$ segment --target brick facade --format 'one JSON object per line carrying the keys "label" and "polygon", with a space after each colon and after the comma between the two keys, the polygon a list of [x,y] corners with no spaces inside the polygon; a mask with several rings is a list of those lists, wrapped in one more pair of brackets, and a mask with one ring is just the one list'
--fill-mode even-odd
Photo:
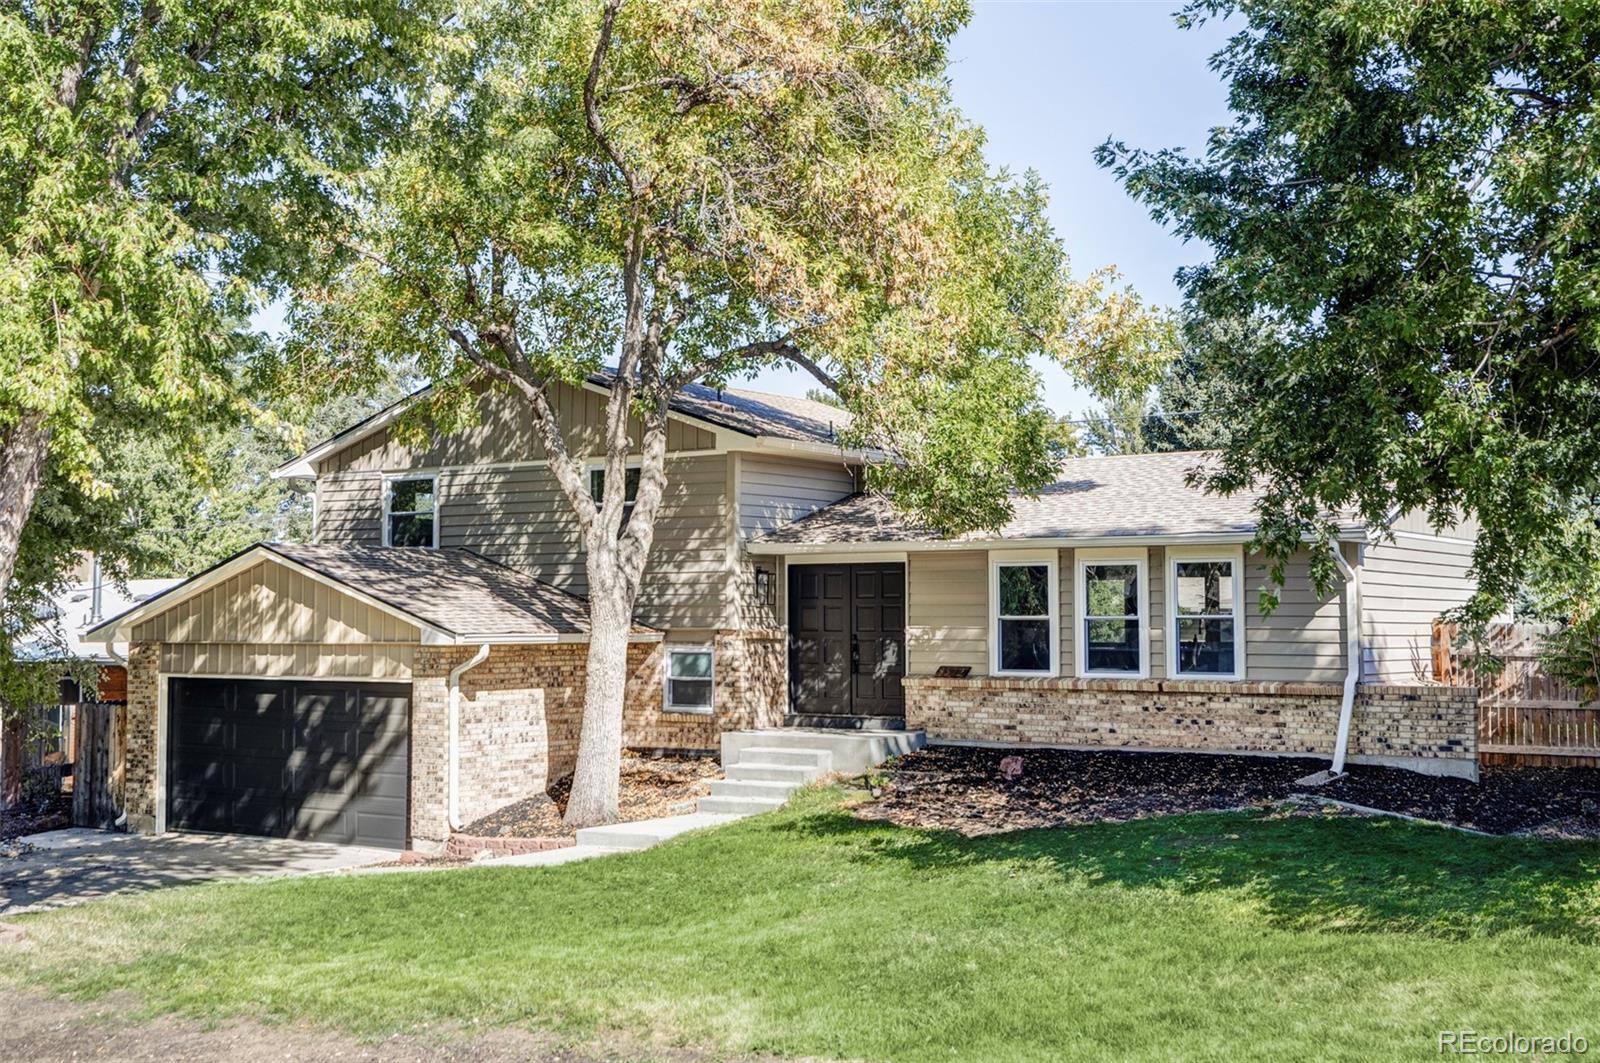
{"label": "brick facade", "polygon": [[[947,679],[909,676],[905,681],[907,726],[924,728],[931,739],[1067,746],[1314,755],[1332,755],[1343,688],[1335,684],[1093,679]],[[1476,772],[1476,693],[1468,687],[1371,685],[1360,687],[1352,723],[1350,752],[1352,759],[1396,764],[1437,773],[1470,776]]]}
{"label": "brick facade", "polygon": [[705,714],[664,711],[663,664],[668,643],[654,645],[648,658],[630,659],[632,669],[624,725],[624,745],[634,749],[718,750],[722,731],[780,726],[787,708],[786,633],[780,629],[751,629],[742,631],[726,630],[717,632],[713,642],[714,664],[713,712]]}
{"label": "brick facade", "polygon": [[124,732],[125,754],[123,808],[127,814],[129,830],[154,831],[156,823],[156,783],[157,733],[160,684],[159,668],[161,643],[131,643],[127,657],[127,714]]}

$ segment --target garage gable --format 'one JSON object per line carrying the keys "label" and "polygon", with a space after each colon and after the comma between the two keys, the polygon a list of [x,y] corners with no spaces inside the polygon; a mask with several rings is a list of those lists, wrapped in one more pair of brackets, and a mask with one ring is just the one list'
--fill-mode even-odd
{"label": "garage gable", "polygon": [[422,639],[420,627],[265,555],[247,567],[135,623],[130,640],[140,642],[291,644],[416,643]]}

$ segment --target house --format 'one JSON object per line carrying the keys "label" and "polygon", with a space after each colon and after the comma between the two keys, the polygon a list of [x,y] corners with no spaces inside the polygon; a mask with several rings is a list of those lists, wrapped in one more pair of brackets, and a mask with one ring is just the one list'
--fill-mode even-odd
{"label": "house", "polygon": [[[1038,499],[1018,499],[1015,520],[997,533],[945,539],[908,525],[857,487],[862,455],[844,452],[834,437],[843,411],[803,399],[692,386],[671,403],[667,490],[631,633],[624,742],[635,749],[713,750],[724,732],[796,723],[925,728],[932,739],[1322,754],[1331,751],[1349,659],[1343,593],[1319,598],[1297,556],[1278,609],[1267,614],[1255,599],[1266,568],[1243,549],[1255,529],[1251,497],[1208,498],[1185,481],[1201,453],[1075,459]],[[392,846],[437,847],[455,829],[572,771],[576,751],[587,637],[584,573],[575,519],[544,461],[528,412],[512,398],[485,391],[477,427],[411,447],[392,429],[404,403],[331,438],[279,471],[316,481],[313,544],[261,544],[100,626],[92,637],[127,644],[130,695],[126,812],[135,826],[283,834]],[[1471,693],[1415,685],[1407,656],[1437,612],[1469,594],[1470,529],[1445,535],[1408,526],[1382,542],[1354,524],[1342,530],[1344,558],[1366,581],[1361,695],[1354,711],[1354,755],[1469,775],[1475,770]],[[581,386],[555,385],[552,400],[574,453],[597,453],[607,380],[596,376]]]}

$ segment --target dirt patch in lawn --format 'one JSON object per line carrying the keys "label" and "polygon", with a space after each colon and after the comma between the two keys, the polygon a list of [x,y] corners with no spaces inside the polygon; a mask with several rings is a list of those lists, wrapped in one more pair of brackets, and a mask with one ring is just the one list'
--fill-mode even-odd
{"label": "dirt patch in lawn", "polygon": [[[710,782],[723,778],[721,766],[714,757],[663,756],[627,755],[623,757],[618,808],[621,821],[636,821],[693,812],[698,798],[709,793]],[[479,836],[519,838],[548,837],[571,837],[575,832],[561,821],[572,785],[570,775],[554,782],[546,793],[511,804],[464,827],[462,833]]]}
{"label": "dirt patch in lawn", "polygon": [[721,1057],[674,1045],[644,1043],[629,1035],[611,1034],[591,1043],[573,1044],[541,1032],[515,1028],[472,1033],[448,1030],[363,1040],[311,1025],[240,1020],[204,1024],[168,1017],[129,1021],[137,1001],[111,999],[91,1005],[0,986],[0,1059],[48,1063],[104,1059],[135,1063],[211,1063],[224,1058],[232,1063],[275,1063],[338,1060],[354,1063],[615,1063],[646,1058],[667,1063],[695,1063]]}
{"label": "dirt patch in lawn", "polygon": [[[972,836],[1016,830],[1199,811],[1271,806],[1301,792],[1498,834],[1524,833],[1581,838],[1600,838],[1600,770],[1485,768],[1480,782],[1427,776],[1400,769],[1352,766],[1346,779],[1310,791],[1294,781],[1328,766],[1314,759],[1117,751],[1017,750],[936,746],[898,758],[885,767],[881,797],[857,807],[857,816],[913,827],[954,830]],[[1001,762],[1008,757],[1020,758],[1020,773],[1008,779]]]}

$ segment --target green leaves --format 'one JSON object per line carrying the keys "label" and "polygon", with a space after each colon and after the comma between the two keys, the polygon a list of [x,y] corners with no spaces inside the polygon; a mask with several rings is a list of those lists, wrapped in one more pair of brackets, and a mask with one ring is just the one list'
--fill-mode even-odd
{"label": "green leaves", "polygon": [[1232,13],[1243,25],[1213,63],[1229,83],[1234,123],[1213,135],[1199,158],[1105,144],[1097,155],[1160,220],[1216,249],[1213,262],[1183,275],[1189,309],[1204,323],[1250,322],[1255,334],[1216,347],[1211,367],[1245,397],[1218,489],[1259,482],[1269,488],[1262,538],[1278,552],[1329,533],[1336,513],[1355,514],[1382,528],[1395,512],[1424,511],[1442,528],[1466,515],[1482,525],[1474,562],[1482,593],[1469,611],[1482,620],[1513,599],[1534,557],[1577,503],[1600,495],[1600,345],[1600,122],[1600,49],[1594,4],[1418,4],[1377,0],[1332,6],[1303,0],[1264,3],[1204,2],[1187,9],[1189,20]]}

